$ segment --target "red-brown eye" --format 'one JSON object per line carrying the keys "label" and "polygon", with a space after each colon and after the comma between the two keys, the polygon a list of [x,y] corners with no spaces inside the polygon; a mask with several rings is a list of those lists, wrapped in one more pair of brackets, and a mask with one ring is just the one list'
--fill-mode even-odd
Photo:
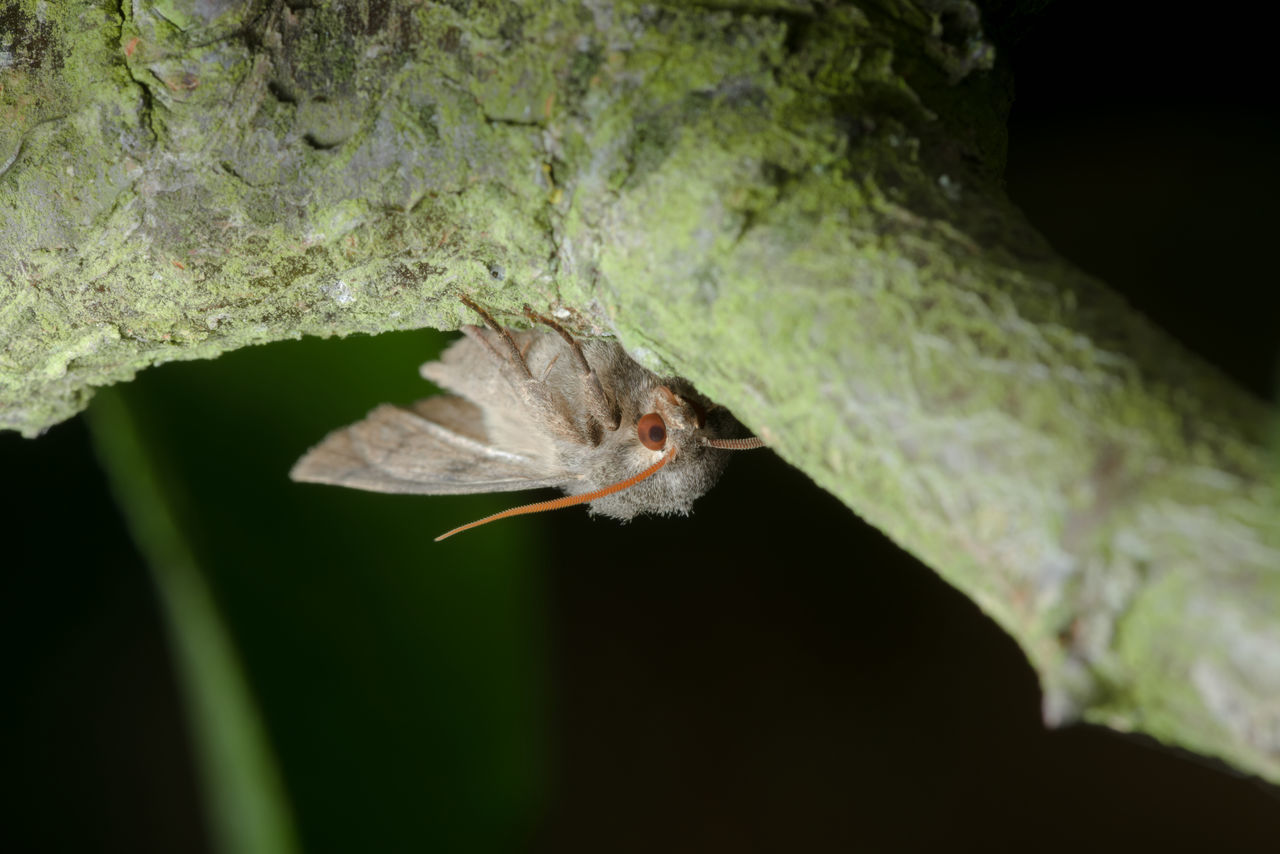
{"label": "red-brown eye", "polygon": [[650,413],[641,417],[637,424],[638,435],[641,442],[646,448],[656,451],[663,449],[666,441],[666,430],[665,423],[660,415],[656,413]]}

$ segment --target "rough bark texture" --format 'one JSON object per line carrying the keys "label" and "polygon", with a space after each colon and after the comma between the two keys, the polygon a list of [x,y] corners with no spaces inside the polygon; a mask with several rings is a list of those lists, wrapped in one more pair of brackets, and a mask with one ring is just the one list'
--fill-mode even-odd
{"label": "rough bark texture", "polygon": [[146,366],[284,338],[470,323],[460,291],[502,312],[524,303],[570,309],[580,331],[614,332],[642,361],[680,373],[733,410],[780,453],[971,596],[1018,640],[1041,676],[1049,722],[1085,719],[1152,734],[1280,782],[1280,500],[1266,464],[1267,410],[1054,255],[1000,195],[1007,98],[973,6],[962,0],[870,0],[857,6],[786,0],[696,6],[618,2],[303,2],[208,0],[109,3],[2,0],[0,21],[0,425],[32,435],[84,407],[94,387],[126,380]]}

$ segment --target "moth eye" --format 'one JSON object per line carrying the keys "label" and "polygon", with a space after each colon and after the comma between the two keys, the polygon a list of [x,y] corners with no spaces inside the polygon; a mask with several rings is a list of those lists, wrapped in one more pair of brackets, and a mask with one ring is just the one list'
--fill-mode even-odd
{"label": "moth eye", "polygon": [[637,423],[638,436],[642,444],[647,448],[654,451],[662,450],[665,444],[667,433],[665,423],[660,415],[656,413],[650,413],[641,417]]}

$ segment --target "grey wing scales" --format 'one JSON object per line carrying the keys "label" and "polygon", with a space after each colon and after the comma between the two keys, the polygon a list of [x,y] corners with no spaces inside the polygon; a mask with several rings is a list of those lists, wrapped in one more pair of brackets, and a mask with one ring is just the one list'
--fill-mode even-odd
{"label": "grey wing scales", "polygon": [[462,398],[445,395],[418,401],[410,410],[386,404],[375,409],[363,420],[333,432],[297,462],[290,475],[294,480],[330,484],[386,493],[459,494],[507,491],[562,485],[572,480],[572,475],[549,468],[546,463],[520,454],[504,451],[488,444],[478,407]]}
{"label": "grey wing scales", "polygon": [[561,387],[567,384],[560,375],[567,373],[575,390],[579,384],[571,358],[557,334],[539,330],[513,331],[512,336],[532,376],[530,380],[503,354],[505,345],[496,334],[480,328],[456,342],[443,352],[439,360],[426,363],[419,370],[423,377],[466,399],[484,402],[485,426],[494,445],[537,459],[554,457],[557,441],[579,444],[584,442],[570,400]]}

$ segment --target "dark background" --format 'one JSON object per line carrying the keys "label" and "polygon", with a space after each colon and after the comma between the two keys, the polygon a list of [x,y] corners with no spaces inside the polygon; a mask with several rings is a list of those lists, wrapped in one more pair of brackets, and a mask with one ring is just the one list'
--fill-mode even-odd
{"label": "dark background", "polygon": [[[148,371],[123,390],[182,528],[223,609],[267,725],[306,850],[986,850],[1255,849],[1280,834],[1278,791],[1217,765],[1097,728],[1043,729],[1036,680],[1016,646],[962,597],[769,452],[742,454],[689,520],[592,521],[580,510],[506,522],[435,546],[435,533],[510,504],[509,498],[412,499],[294,485],[283,474],[306,445],[382,400],[409,401],[424,391],[415,371],[448,337],[419,332],[358,339],[286,343]],[[1008,191],[1066,256],[1115,287],[1176,336],[1261,396],[1276,400],[1277,309],[1273,255],[1280,134],[1268,33],[1233,10],[1181,17],[1162,4],[1062,3],[1038,17],[995,23],[1001,58],[1016,68],[1017,96],[1010,131]],[[77,418],[34,442],[0,434],[0,454],[8,495],[0,609],[5,675],[0,843],[9,850],[206,851],[208,846],[180,701],[152,588]]]}

